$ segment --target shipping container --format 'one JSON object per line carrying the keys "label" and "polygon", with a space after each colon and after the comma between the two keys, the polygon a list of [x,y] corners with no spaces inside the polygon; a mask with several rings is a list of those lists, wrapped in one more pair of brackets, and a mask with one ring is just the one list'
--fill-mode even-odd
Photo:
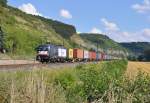
{"label": "shipping container", "polygon": [[89,51],[85,50],[84,51],[84,59],[87,59],[85,60],[89,59]]}
{"label": "shipping container", "polygon": [[83,53],[84,53],[82,49],[76,49],[78,48],[74,49],[73,50],[73,57],[76,59],[83,59],[83,55],[84,57]]}
{"label": "shipping container", "polygon": [[111,60],[113,58],[109,55],[106,55],[106,60]]}
{"label": "shipping container", "polygon": [[107,60],[107,54],[104,53],[104,60]]}
{"label": "shipping container", "polygon": [[96,52],[96,60],[99,61],[101,60],[101,53],[100,52]]}
{"label": "shipping container", "polygon": [[55,55],[61,58],[66,58],[67,56],[67,50],[64,48],[59,46],[57,47],[58,53],[58,55]]}
{"label": "shipping container", "polygon": [[68,49],[68,58],[71,59],[73,58],[73,49]]}
{"label": "shipping container", "polygon": [[91,52],[90,50],[89,55],[90,60],[96,60],[96,52],[92,51]]}
{"label": "shipping container", "polygon": [[50,58],[66,58],[67,56],[67,49],[65,47],[56,45],[52,45],[48,48],[50,48],[49,55],[50,53]]}
{"label": "shipping container", "polygon": [[105,60],[105,53],[101,52],[101,60]]}
{"label": "shipping container", "polygon": [[106,53],[105,58],[107,61],[109,57]]}

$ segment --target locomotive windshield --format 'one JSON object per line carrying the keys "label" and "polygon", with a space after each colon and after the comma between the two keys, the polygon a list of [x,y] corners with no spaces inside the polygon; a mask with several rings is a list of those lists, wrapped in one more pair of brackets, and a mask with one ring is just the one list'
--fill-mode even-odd
{"label": "locomotive windshield", "polygon": [[48,51],[48,47],[46,46],[39,46],[37,49],[37,51]]}

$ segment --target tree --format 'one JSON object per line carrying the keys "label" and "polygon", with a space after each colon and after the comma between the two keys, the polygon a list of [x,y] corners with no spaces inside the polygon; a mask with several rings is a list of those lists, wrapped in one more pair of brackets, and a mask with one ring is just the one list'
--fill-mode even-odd
{"label": "tree", "polygon": [[0,48],[2,49],[4,45],[4,34],[1,27],[0,28]]}
{"label": "tree", "polygon": [[7,5],[7,0],[0,0],[0,5],[5,6]]}
{"label": "tree", "polygon": [[4,31],[3,33],[1,26],[0,28],[0,50],[3,54],[5,52],[4,47]]}
{"label": "tree", "polygon": [[144,61],[145,60],[145,56],[143,55],[139,55],[137,59],[139,60],[137,61]]}
{"label": "tree", "polygon": [[150,49],[148,49],[144,51],[144,55],[147,61],[150,61]]}

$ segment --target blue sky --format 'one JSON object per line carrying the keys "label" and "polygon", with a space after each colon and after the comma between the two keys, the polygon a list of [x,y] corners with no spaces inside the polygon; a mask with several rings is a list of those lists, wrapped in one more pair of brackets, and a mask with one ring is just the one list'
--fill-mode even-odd
{"label": "blue sky", "polygon": [[121,42],[136,41],[146,41],[150,42],[150,0],[8,0],[8,4],[15,7],[19,8],[23,11],[31,14],[40,15],[57,20],[70,24],[74,25],[77,29],[78,32],[87,32],[98,33],[102,33],[117,41]]}

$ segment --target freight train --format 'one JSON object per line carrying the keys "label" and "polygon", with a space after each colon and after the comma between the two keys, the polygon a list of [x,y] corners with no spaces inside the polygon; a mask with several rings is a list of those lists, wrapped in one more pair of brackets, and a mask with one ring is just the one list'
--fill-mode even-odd
{"label": "freight train", "polygon": [[46,63],[51,62],[53,63],[58,62],[73,62],[90,61],[96,61],[109,60],[114,59],[114,57],[103,52],[90,51],[77,48],[72,48],[68,49],[63,46],[59,45],[49,44],[43,44],[45,45],[40,45],[40,46],[36,48],[37,53],[36,58],[36,60],[43,63],[46,62]]}

